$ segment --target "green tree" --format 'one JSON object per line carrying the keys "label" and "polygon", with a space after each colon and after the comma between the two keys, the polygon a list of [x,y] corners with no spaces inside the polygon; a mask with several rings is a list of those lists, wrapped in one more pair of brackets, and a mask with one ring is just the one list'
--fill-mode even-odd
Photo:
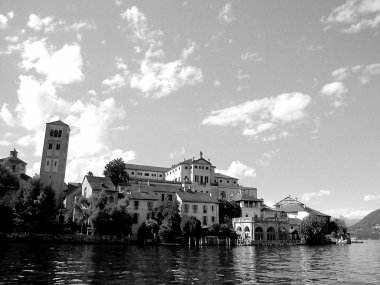
{"label": "green tree", "polygon": [[165,200],[160,206],[156,207],[153,211],[154,219],[158,222],[159,226],[159,234],[162,239],[166,241],[174,241],[177,237],[181,235],[181,228],[180,230],[181,218],[179,212],[179,205],[177,201],[173,201]]}
{"label": "green tree", "polygon": [[219,200],[219,221],[221,224],[225,223],[230,224],[233,218],[241,217],[241,209],[240,205],[234,202],[230,202],[226,200],[222,199],[223,200]]}
{"label": "green tree", "polygon": [[19,187],[19,179],[11,170],[0,163],[0,198],[4,196],[7,191],[12,190],[16,191]]}
{"label": "green tree", "polygon": [[125,183],[129,181],[129,177],[126,169],[127,169],[126,163],[124,162],[122,158],[118,158],[111,161],[106,165],[104,170],[103,172],[104,176],[109,177],[115,186],[116,186],[120,183]]}
{"label": "green tree", "polygon": [[332,235],[334,237],[339,237],[341,236],[346,237],[347,231],[347,227],[344,220],[340,219],[335,219],[331,221],[330,222],[328,226],[329,231]]}
{"label": "green tree", "polygon": [[153,239],[154,237],[158,232],[159,227],[157,221],[156,221],[152,219],[149,219],[144,222],[141,225],[138,230],[137,234],[137,238],[139,243],[146,243],[144,242],[148,239]]}
{"label": "green tree", "polygon": [[14,218],[14,213],[11,206],[6,203],[2,200],[0,200],[0,232],[12,232],[14,228],[13,220]]}
{"label": "green tree", "polygon": [[321,222],[321,220],[315,215],[309,215],[303,219],[299,227],[300,234],[301,238],[305,240],[307,244],[314,244],[318,243],[323,242],[326,240],[324,235],[328,234],[328,224],[326,223]]}

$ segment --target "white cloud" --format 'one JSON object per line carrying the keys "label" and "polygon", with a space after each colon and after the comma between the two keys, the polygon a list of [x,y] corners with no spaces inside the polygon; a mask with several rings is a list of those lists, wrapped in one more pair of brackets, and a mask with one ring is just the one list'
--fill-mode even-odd
{"label": "white cloud", "polygon": [[343,26],[342,31],[349,33],[355,33],[365,29],[376,28],[380,25],[380,0],[347,0],[345,3],[338,7],[333,10],[328,17],[324,17],[320,20],[324,23],[329,25],[334,24]]}
{"label": "white cloud", "polygon": [[324,213],[332,216],[333,217],[337,217],[344,216],[345,218],[354,219],[362,218],[372,212],[375,209],[367,210],[362,210],[351,208],[337,208],[339,209],[335,209],[325,210],[323,211]]}
{"label": "white cloud", "polygon": [[82,68],[82,57],[80,53],[80,46],[74,42],[71,46],[66,44],[60,49],[55,51],[52,46],[47,46],[45,39],[37,41],[28,40],[24,42],[21,55],[23,60],[19,65],[27,71],[34,69],[38,73],[46,76],[47,81],[58,84],[69,84],[83,80],[84,76],[81,70]]}
{"label": "white cloud", "polygon": [[231,8],[231,3],[227,3],[219,12],[218,16],[220,20],[226,22],[226,23],[230,23],[236,20],[233,14],[232,7]]}
{"label": "white cloud", "polygon": [[253,168],[246,165],[245,165],[239,161],[232,161],[228,169],[226,170],[222,170],[216,169],[215,172],[216,172],[230,176],[237,178],[250,177],[256,177],[256,170]]}
{"label": "white cloud", "polygon": [[241,71],[240,69],[237,74],[237,78],[238,80],[242,80],[249,79],[250,77],[250,75],[248,74],[243,73],[242,69]]}
{"label": "white cloud", "polygon": [[297,92],[281,94],[275,97],[267,97],[250,101],[234,106],[223,109],[211,111],[211,114],[202,121],[202,124],[206,125],[229,126],[242,126],[244,135],[252,136],[257,139],[261,135],[276,132],[283,136],[287,136],[287,132],[284,132],[281,127],[293,125],[308,116],[305,110],[311,101],[311,96]]}
{"label": "white cloud", "polygon": [[348,91],[345,87],[343,83],[337,81],[324,85],[321,90],[321,94],[327,97],[331,102],[334,107],[339,107],[343,105],[345,101],[345,99],[344,94]]}
{"label": "white cloud", "polygon": [[115,74],[114,76],[108,79],[103,80],[102,84],[103,84],[109,87],[108,91],[111,91],[122,87],[126,85],[126,81],[124,77],[123,77],[119,74]]}
{"label": "white cloud", "polygon": [[170,153],[169,155],[170,159],[172,159],[176,157],[181,157],[185,155],[185,149],[186,148],[182,147],[178,150],[176,150]]}
{"label": "white cloud", "polygon": [[222,84],[221,83],[219,80],[215,80],[213,84],[214,84],[214,87],[218,87]]}
{"label": "white cloud", "polygon": [[261,158],[256,161],[257,164],[264,168],[266,168],[272,160],[276,157],[280,150],[281,149],[276,149],[266,152],[264,152]]}
{"label": "white cloud", "polygon": [[246,62],[252,61],[252,60],[256,62],[260,62],[264,61],[264,57],[263,59],[258,53],[245,52],[247,53],[242,53],[241,55],[241,59]]}
{"label": "white cloud", "polygon": [[1,14],[0,15],[0,29],[5,29],[7,27],[8,19],[5,15]]}
{"label": "white cloud", "polygon": [[373,201],[380,200],[380,195],[375,195],[369,194],[364,197],[364,201]]}
{"label": "white cloud", "polygon": [[332,194],[332,191],[328,190],[321,190],[317,192],[305,193],[302,196],[302,200],[307,201],[307,202],[315,198],[316,198],[324,196],[328,196]]}
{"label": "white cloud", "polygon": [[343,80],[350,76],[355,75],[357,75],[359,82],[363,85],[368,83],[372,78],[373,77],[377,75],[380,75],[380,63],[373,63],[375,64],[363,65],[358,65],[350,67],[345,67],[339,68],[335,70],[331,73],[334,78],[339,81]]}
{"label": "white cloud", "polygon": [[194,85],[203,81],[203,75],[201,69],[197,67],[186,65],[186,63],[181,59],[166,63],[153,61],[146,57],[141,63],[139,73],[133,74],[130,80],[130,87],[140,90],[147,97],[158,98],[166,96],[186,85]]}
{"label": "white cloud", "polygon": [[34,14],[30,14],[29,16],[29,20],[27,24],[30,28],[37,31],[41,31],[43,29],[52,29],[52,27],[48,28],[51,23],[52,23],[54,18],[49,16],[44,18],[40,18],[38,15]]}
{"label": "white cloud", "polygon": [[10,112],[8,108],[8,104],[4,103],[0,111],[0,116],[5,123],[10,126],[14,126],[16,123],[16,121],[13,116]]}
{"label": "white cloud", "polygon": [[33,140],[32,136],[29,135],[25,135],[27,136],[24,136],[17,140],[16,143],[17,144],[26,147],[24,146],[29,146],[33,141]]}
{"label": "white cloud", "polygon": [[0,140],[0,146],[8,146],[12,145],[12,143],[8,141],[4,140]]}

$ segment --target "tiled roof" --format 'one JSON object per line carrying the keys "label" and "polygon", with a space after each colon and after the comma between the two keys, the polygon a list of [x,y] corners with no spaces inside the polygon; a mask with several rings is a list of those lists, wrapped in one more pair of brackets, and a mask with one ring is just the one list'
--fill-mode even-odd
{"label": "tiled roof", "polygon": [[152,192],[146,192],[140,191],[142,192],[136,191],[132,191],[127,193],[127,197],[132,200],[158,200],[158,197]]}
{"label": "tiled roof", "polygon": [[4,162],[11,161],[24,164],[25,165],[27,165],[27,163],[17,157],[9,156],[11,157],[8,157],[0,159],[0,162]]}
{"label": "tiled roof", "polygon": [[29,181],[31,178],[32,180],[32,178],[24,173],[21,173],[20,175],[20,179],[27,181]]}
{"label": "tiled roof", "polygon": [[208,203],[218,203],[218,200],[215,198],[217,197],[211,197],[211,196],[207,194],[199,193],[188,192],[178,191],[177,194],[183,202],[189,202]]}
{"label": "tiled roof", "polygon": [[215,173],[214,177],[217,178],[218,178],[233,179],[238,180],[238,178],[233,177],[219,173]]}
{"label": "tiled roof", "polygon": [[277,207],[277,210],[280,210],[288,213],[295,212],[307,212],[307,213],[316,215],[320,216],[324,216],[329,217],[329,216],[313,209],[309,207],[308,207],[301,203],[296,203],[298,204],[291,204],[283,205],[279,207]]}
{"label": "tiled roof", "polygon": [[45,124],[54,124],[63,125],[68,127],[69,125],[65,123],[60,120],[56,120],[58,121],[55,121],[47,123]]}
{"label": "tiled roof", "polygon": [[175,193],[182,190],[181,185],[177,184],[177,185],[173,184],[175,185],[156,184],[150,183],[150,185],[144,184],[133,184],[122,187],[127,191],[136,192],[142,191],[140,192],[148,192],[155,193],[153,192],[168,193]]}
{"label": "tiled roof", "polygon": [[297,225],[301,224],[301,220],[296,218],[289,218],[289,224],[293,225]]}
{"label": "tiled roof", "polygon": [[252,196],[250,196],[246,194],[242,194],[238,193],[237,195],[231,198],[231,200],[238,201],[250,201],[259,202],[263,202],[263,199],[259,199]]}
{"label": "tiled roof", "polygon": [[102,177],[92,176],[86,175],[85,177],[93,190],[98,190],[113,191],[117,191],[114,185],[109,177]]}
{"label": "tiled roof", "polygon": [[162,167],[150,166],[145,165],[131,164],[126,164],[126,168],[129,170],[137,170],[146,171],[161,172],[165,172],[169,170],[169,168]]}

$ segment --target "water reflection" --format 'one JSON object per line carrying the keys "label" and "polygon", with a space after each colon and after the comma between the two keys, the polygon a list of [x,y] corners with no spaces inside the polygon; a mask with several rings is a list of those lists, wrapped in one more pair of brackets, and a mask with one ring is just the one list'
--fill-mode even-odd
{"label": "water reflection", "polygon": [[63,245],[9,244],[0,246],[0,284],[38,283],[45,284],[166,284],[170,283],[185,284],[215,284],[219,283],[228,284],[339,284],[380,284],[380,241],[370,241],[364,244],[355,244],[348,246],[330,246],[310,247],[302,246],[284,247],[280,246],[264,247],[203,247],[199,248],[177,247],[149,247],[97,245]]}

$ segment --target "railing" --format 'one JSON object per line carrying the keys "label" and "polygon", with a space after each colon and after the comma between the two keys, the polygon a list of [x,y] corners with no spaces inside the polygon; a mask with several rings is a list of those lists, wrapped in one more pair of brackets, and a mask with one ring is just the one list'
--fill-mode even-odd
{"label": "railing", "polygon": [[233,218],[232,221],[236,223],[249,222],[287,222],[288,218],[269,217],[242,217],[240,218]]}

